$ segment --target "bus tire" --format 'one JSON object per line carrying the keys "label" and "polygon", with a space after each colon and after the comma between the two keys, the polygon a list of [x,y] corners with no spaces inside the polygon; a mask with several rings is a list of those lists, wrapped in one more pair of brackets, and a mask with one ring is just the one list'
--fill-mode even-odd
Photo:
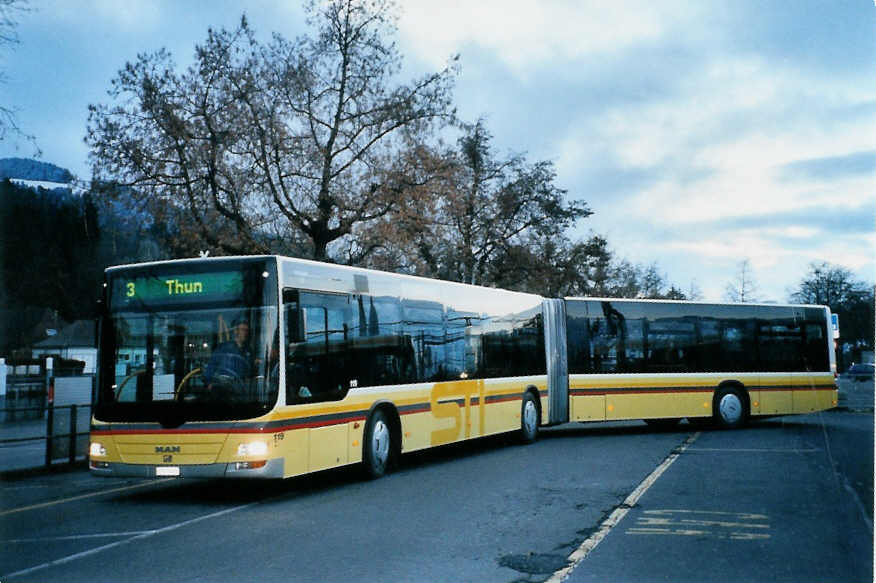
{"label": "bus tire", "polygon": [[748,401],[746,393],[741,387],[732,386],[728,386],[719,389],[715,395],[713,403],[713,415],[716,425],[721,428],[729,429],[741,427],[746,423],[748,416]]}
{"label": "bus tire", "polygon": [[519,435],[521,443],[528,444],[534,442],[538,438],[540,413],[538,404],[535,397],[531,391],[527,391],[523,396],[521,407],[521,426]]}
{"label": "bus tire", "polygon": [[387,472],[392,456],[392,430],[386,414],[383,410],[378,408],[372,413],[367,422],[364,431],[362,464],[366,477],[370,479],[376,479],[382,477]]}

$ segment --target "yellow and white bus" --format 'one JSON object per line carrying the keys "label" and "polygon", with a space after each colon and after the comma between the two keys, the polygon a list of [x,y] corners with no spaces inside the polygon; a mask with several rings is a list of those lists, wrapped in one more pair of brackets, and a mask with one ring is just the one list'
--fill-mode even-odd
{"label": "yellow and white bus", "polygon": [[90,468],[98,476],[283,478],[360,462],[370,477],[380,477],[403,453],[497,433],[517,431],[524,442],[535,441],[540,426],[575,421],[641,419],[663,424],[686,418],[713,419],[723,426],[739,426],[750,417],[815,411],[835,406],[834,361],[827,308],[814,306],[761,306],[595,299],[546,299],[539,296],[275,256],[170,261],[108,268],[100,339],[98,387],[91,433]]}

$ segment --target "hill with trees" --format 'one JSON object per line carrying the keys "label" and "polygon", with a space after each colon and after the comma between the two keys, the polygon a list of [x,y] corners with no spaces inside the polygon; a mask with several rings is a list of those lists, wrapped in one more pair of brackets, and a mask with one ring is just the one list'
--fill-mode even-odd
{"label": "hill with trees", "polygon": [[57,183],[62,184],[70,184],[74,178],[68,170],[50,163],[26,158],[1,158],[0,163],[0,179],[16,179]]}

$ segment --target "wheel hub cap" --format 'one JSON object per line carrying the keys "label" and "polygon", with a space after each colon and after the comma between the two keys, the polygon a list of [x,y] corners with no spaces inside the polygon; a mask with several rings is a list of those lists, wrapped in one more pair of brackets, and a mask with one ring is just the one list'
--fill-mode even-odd
{"label": "wheel hub cap", "polygon": [[742,404],[739,399],[735,394],[727,394],[722,397],[719,404],[719,411],[722,419],[726,422],[732,424],[740,420],[742,415]]}
{"label": "wheel hub cap", "polygon": [[372,438],[372,449],[374,461],[381,467],[385,465],[389,455],[390,439],[389,431],[387,426],[382,420],[376,422],[373,429]]}
{"label": "wheel hub cap", "polygon": [[534,401],[527,401],[524,407],[524,416],[523,421],[526,432],[531,434],[536,430],[537,424],[537,410]]}

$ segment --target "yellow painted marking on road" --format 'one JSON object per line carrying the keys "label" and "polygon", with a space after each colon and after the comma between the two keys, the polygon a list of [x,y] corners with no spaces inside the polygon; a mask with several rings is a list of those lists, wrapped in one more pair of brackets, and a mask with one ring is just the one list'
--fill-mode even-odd
{"label": "yellow painted marking on road", "polygon": [[128,486],[94,492],[57,500],[35,504],[23,507],[0,511],[0,516],[5,516],[26,511],[39,509],[89,498],[96,497],[101,495],[136,489],[146,486],[173,480],[173,477],[168,479],[156,480]]}
{"label": "yellow painted marking on road", "polygon": [[646,517],[639,520],[640,523],[650,525],[671,525],[673,521],[669,518],[654,518]]}
{"label": "yellow painted marking on road", "polygon": [[768,539],[772,536],[768,534],[750,533],[731,533],[729,538],[736,540],[764,540]]}
{"label": "yellow painted marking on road", "polygon": [[756,528],[769,529],[771,525],[767,524],[737,522],[717,521],[700,520],[682,520],[682,524],[691,524],[697,526],[706,526],[726,528],[733,528],[737,527],[742,528]]}
{"label": "yellow painted marking on road", "polygon": [[682,525],[705,526],[711,527],[714,526],[725,528],[739,527],[744,528],[769,528],[769,524],[761,524],[741,522],[735,522],[711,520],[701,520],[685,519],[674,521],[668,518],[661,518],[641,517],[637,520],[637,524],[650,525]]}
{"label": "yellow painted marking on road", "polygon": [[642,516],[638,517],[635,525],[626,531],[627,535],[690,536],[704,536],[712,538],[739,540],[766,540],[772,536],[762,531],[771,529],[767,515],[755,513],[681,509],[677,510],[661,509],[644,511]]}
{"label": "yellow painted marking on road", "polygon": [[645,510],[644,514],[670,515],[677,514],[687,514],[728,516],[732,516],[747,520],[767,520],[768,516],[764,514],[737,512],[702,510],[680,509],[656,509],[654,510]]}
{"label": "yellow painted marking on road", "polygon": [[812,453],[819,453],[824,450],[816,448],[799,449],[771,448],[697,448],[691,448],[688,452],[717,452],[740,453],[791,453],[795,454]]}
{"label": "yellow painted marking on road", "polygon": [[669,535],[692,536],[699,536],[708,534],[708,531],[700,530],[673,529],[665,528],[631,528],[626,531],[627,534],[636,535]]}
{"label": "yellow painted marking on road", "polygon": [[727,538],[733,540],[767,540],[771,538],[771,535],[762,533],[735,532],[725,533],[717,533],[713,531],[703,530],[684,529],[642,528],[633,527],[627,530],[625,534],[632,535],[669,536],[708,536],[714,538]]}

